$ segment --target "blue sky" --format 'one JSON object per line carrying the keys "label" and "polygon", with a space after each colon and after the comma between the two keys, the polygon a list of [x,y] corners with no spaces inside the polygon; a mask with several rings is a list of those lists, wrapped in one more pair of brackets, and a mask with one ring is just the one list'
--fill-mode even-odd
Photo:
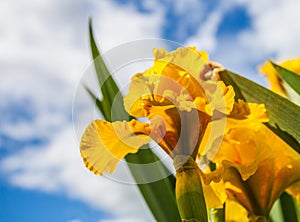
{"label": "blue sky", "polygon": [[[47,0],[43,1],[25,0],[17,2],[5,0],[0,3],[0,95],[1,99],[0,108],[0,220],[5,222],[24,221],[64,221],[68,222],[101,221],[151,221],[152,217],[135,186],[116,182],[104,177],[98,177],[85,170],[78,152],[78,140],[73,130],[72,115],[73,96],[80,79],[89,69],[91,61],[88,42],[87,24],[89,16],[93,17],[95,36],[103,52],[127,42],[145,38],[160,38],[174,41],[184,45],[195,45],[199,49],[207,50],[212,60],[219,62],[232,71],[239,73],[263,85],[267,85],[265,79],[257,72],[257,66],[261,64],[268,58],[278,61],[299,56],[300,42],[300,30],[296,21],[300,20],[298,11],[300,2],[296,0],[231,0],[227,1],[183,0],[110,0],[97,1],[93,0]],[[90,100],[80,100],[81,115],[89,114]]]}

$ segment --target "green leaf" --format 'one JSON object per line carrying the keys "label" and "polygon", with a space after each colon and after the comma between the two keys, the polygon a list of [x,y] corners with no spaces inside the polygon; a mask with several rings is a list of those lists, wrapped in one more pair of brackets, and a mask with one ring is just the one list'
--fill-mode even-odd
{"label": "green leaf", "polygon": [[109,115],[108,114],[107,109],[106,111],[106,106],[104,105],[103,104],[93,93],[88,87],[85,87],[86,90],[90,96],[96,104],[101,113],[105,116]]}
{"label": "green leaf", "polygon": [[283,217],[279,199],[277,199],[272,207],[271,211],[270,212],[270,222],[284,222],[284,218]]}
{"label": "green leaf", "polygon": [[277,72],[278,76],[282,79],[296,92],[300,95],[300,75],[289,70],[276,64],[271,61],[270,62],[273,66]]}
{"label": "green leaf", "polygon": [[[148,176],[155,174],[155,178],[162,178],[158,180],[150,183],[138,184],[139,189],[152,213],[157,221],[181,221],[177,207],[174,188],[176,180],[173,174],[160,162],[158,157],[154,154],[148,146],[144,146],[135,154],[130,154],[125,157],[125,159],[129,164],[129,168],[136,181],[147,181]],[[94,64],[103,97],[102,102],[89,90],[87,90],[107,121],[112,121],[112,117],[117,117],[118,120],[130,119],[123,106],[123,98],[116,83],[112,77],[101,56],[98,49],[93,36],[91,21],[90,19],[89,25],[90,41],[93,59],[94,59]],[[143,167],[149,163],[156,163],[150,168]]]}
{"label": "green leaf", "polygon": [[[176,180],[174,176],[169,171],[160,161],[146,145],[144,148],[139,150],[138,154],[130,154],[125,157],[126,161],[134,165],[129,164],[129,168],[134,176],[135,175],[142,181],[148,179],[148,175],[152,175],[156,178],[166,178],[157,181],[145,184],[137,184],[142,193],[150,209],[157,221],[181,221],[177,206],[175,195],[175,186]],[[155,169],[147,167],[142,166],[146,163],[155,163],[159,165]],[[140,164],[136,168],[134,164]]]}
{"label": "green leaf", "polygon": [[283,217],[284,217],[284,221],[288,222],[291,221],[298,221],[297,217],[296,208],[293,198],[293,197],[286,193],[283,193],[280,197],[280,203],[282,211]]}
{"label": "green leaf", "polygon": [[220,73],[220,78],[224,81],[226,85],[232,85],[236,93],[236,99],[243,99],[248,102],[261,103],[266,104],[267,112],[269,119],[267,126],[290,145],[293,149],[300,153],[300,107],[286,99],[267,89],[239,75],[233,73],[227,70]]}
{"label": "green leaf", "polygon": [[[112,121],[112,116],[114,115],[110,113],[112,105],[114,105],[114,110],[124,110],[123,114],[125,112],[124,108],[122,104],[123,103],[119,103],[115,102],[116,98],[120,99],[121,95],[119,91],[119,89],[116,83],[113,79],[103,59],[100,55],[100,53],[95,41],[93,34],[92,26],[92,22],[90,18],[89,23],[89,27],[90,45],[95,69],[97,77],[101,90],[103,98],[103,102],[102,100],[103,105],[110,109],[109,112],[105,113],[105,116],[107,120]],[[120,116],[119,119],[115,116],[114,120],[120,120],[125,116]]]}

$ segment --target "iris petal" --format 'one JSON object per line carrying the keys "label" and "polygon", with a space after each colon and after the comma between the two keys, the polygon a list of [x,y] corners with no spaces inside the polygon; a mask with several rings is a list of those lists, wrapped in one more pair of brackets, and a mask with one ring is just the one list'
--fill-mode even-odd
{"label": "iris petal", "polygon": [[[149,136],[143,135],[144,128],[142,126],[148,127],[143,123],[138,123],[134,120],[133,122],[115,122],[111,123],[103,120],[95,120],[87,127],[83,135],[81,140],[80,147],[81,155],[87,168],[96,174],[100,174],[102,175],[104,171],[111,173],[114,171],[117,165],[122,158],[129,153],[136,153],[141,146],[150,142],[151,140]],[[136,132],[132,132],[132,130],[136,130]],[[138,133],[139,135],[134,134]]]}

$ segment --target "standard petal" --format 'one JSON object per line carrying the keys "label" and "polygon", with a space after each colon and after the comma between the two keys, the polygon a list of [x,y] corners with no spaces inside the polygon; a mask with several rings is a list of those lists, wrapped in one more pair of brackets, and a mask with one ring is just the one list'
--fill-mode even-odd
{"label": "standard petal", "polygon": [[226,114],[228,114],[232,111],[234,103],[234,98],[235,94],[232,86],[227,86],[221,81],[217,81],[209,80],[202,83],[201,86],[204,90],[205,94],[206,99],[207,97],[206,106],[204,106],[204,101],[202,101],[202,99],[197,98],[195,99],[195,103],[197,107],[200,111],[203,111],[210,115],[213,115],[213,112],[216,111]]}
{"label": "standard petal", "polygon": [[130,85],[129,92],[124,98],[124,106],[126,111],[131,115],[138,118],[138,117],[142,117],[146,116],[146,112],[145,107],[149,106],[152,94],[151,87],[148,82],[148,79],[141,75],[136,75],[132,80]]}
{"label": "standard petal", "polygon": [[156,60],[165,60],[172,64],[189,73],[195,78],[198,79],[203,66],[207,61],[208,60],[208,56],[206,52],[202,51],[197,51],[195,47],[185,47],[183,48],[178,48],[178,49],[174,51],[169,53],[164,50],[154,49],[153,52],[154,55]]}

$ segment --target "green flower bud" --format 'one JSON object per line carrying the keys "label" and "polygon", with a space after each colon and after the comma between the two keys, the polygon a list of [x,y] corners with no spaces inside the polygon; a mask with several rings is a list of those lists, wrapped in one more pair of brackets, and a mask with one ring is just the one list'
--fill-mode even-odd
{"label": "green flower bud", "polygon": [[195,221],[204,222],[208,221],[207,216],[207,210],[204,197],[202,188],[201,179],[197,171],[198,167],[194,160],[190,156],[177,155],[174,159],[174,164],[176,171],[176,196],[178,207],[182,221]]}

